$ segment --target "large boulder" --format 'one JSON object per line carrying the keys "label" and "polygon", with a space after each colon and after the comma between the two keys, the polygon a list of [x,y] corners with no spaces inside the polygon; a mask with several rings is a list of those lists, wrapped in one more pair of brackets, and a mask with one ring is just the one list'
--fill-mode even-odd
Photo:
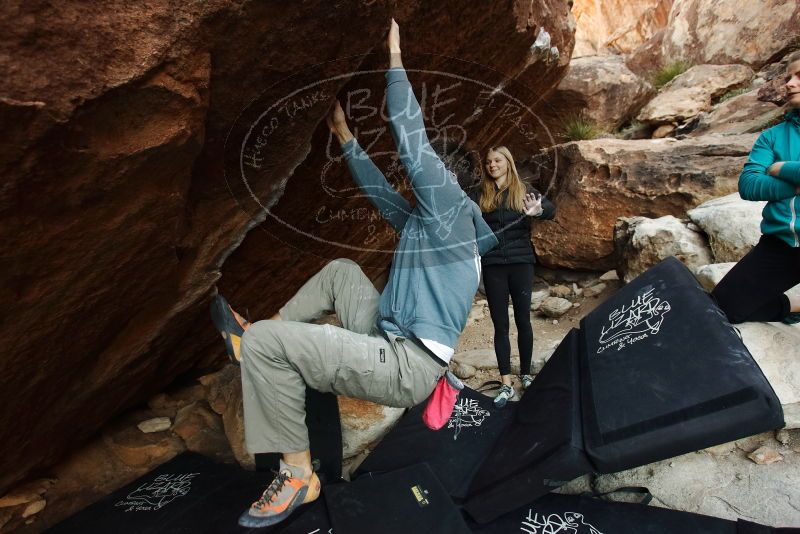
{"label": "large boulder", "polygon": [[533,235],[538,257],[544,266],[588,270],[608,270],[616,267],[614,257],[613,229],[617,218],[638,215],[655,218],[670,214],[683,219],[687,210],[705,201],[737,191],[738,176],[756,138],[755,133],[737,136],[707,136],[689,139],[632,140],[602,139],[569,143],[549,149],[538,162],[541,166],[539,178],[545,191],[551,178],[548,193],[558,208],[554,221],[541,221],[535,225]]}
{"label": "large boulder", "polygon": [[[728,262],[724,263],[718,263],[701,266],[695,272],[696,277],[703,287],[708,291],[712,291],[716,286],[724,277],[736,264],[735,262]],[[800,284],[784,292],[791,298],[800,299]]]}
{"label": "large boulder", "polygon": [[696,277],[705,290],[712,291],[716,286],[733,267],[737,263],[733,262],[727,262],[725,263],[718,263],[700,266],[695,273]]}
{"label": "large boulder", "polygon": [[755,246],[761,237],[760,223],[762,218],[761,213],[767,202],[746,201],[742,199],[737,192],[726,196],[708,201],[687,212],[688,217],[707,234],[714,257],[714,263],[737,262]]}
{"label": "large boulder", "polygon": [[347,459],[358,455],[368,450],[390,431],[399,420],[405,412],[404,408],[384,406],[362,400],[345,397],[339,397],[339,404],[342,432],[343,458]]}
{"label": "large boulder", "polygon": [[687,266],[692,272],[696,272],[698,268],[709,263],[712,254],[702,233],[691,229],[682,221],[670,215],[655,219],[642,217],[622,218],[618,219],[614,232],[615,246],[618,262],[617,272],[625,282],[629,282],[648,269],[668,257],[674,256]]}
{"label": "large boulder", "polygon": [[707,63],[720,64],[739,63],[757,68],[794,46],[800,17],[800,4],[795,0],[763,0],[759,1],[723,0],[675,0],[666,25],[661,54],[666,58],[687,60],[695,64]]}
{"label": "large boulder", "polygon": [[606,0],[599,2],[592,0],[574,0],[572,10],[576,23],[576,40],[573,58],[603,54],[624,54],[634,50],[654,33],[665,26],[669,17],[669,12],[674,0]]}
{"label": "large boulder", "polygon": [[771,384],[783,407],[786,428],[800,428],[800,325],[787,325],[780,323],[768,323],[753,322],[736,325],[746,346]]}
{"label": "large boulder", "polygon": [[722,96],[730,90],[742,87],[750,82],[754,74],[749,67],[741,65],[711,65],[705,64],[692,67],[685,72],[677,76],[663,87],[657,96],[647,103],[637,117],[639,121],[656,124],[682,121],[693,118],[712,107],[714,100]]}
{"label": "large boulder", "polygon": [[[533,139],[528,117],[495,108],[501,94],[484,89],[514,85],[518,102],[536,112],[538,99],[557,85],[566,70],[575,37],[567,0],[503,3],[410,2],[345,0],[333,3],[315,0],[298,5],[272,0],[125,3],[100,0],[89,9],[74,3],[3,2],[0,11],[4,38],[0,44],[0,121],[4,125],[0,156],[4,184],[0,196],[0,236],[6,250],[0,296],[4,312],[0,335],[8,348],[0,359],[0,492],[32,470],[43,469],[95,434],[104,422],[126,408],[144,401],[198,364],[218,367],[224,358],[206,309],[217,282],[232,302],[250,310],[253,318],[268,317],[326,261],[347,254],[375,277],[386,269],[395,237],[365,199],[352,192],[352,178],[331,147],[323,119],[335,95],[358,102],[383,100],[386,55],[381,46],[390,16],[400,21],[409,74],[420,97],[424,86],[429,114],[438,97],[435,127],[459,127],[479,147],[490,137],[517,150],[537,150],[547,139]],[[385,125],[379,112],[353,105],[365,146],[371,144]],[[243,183],[238,172],[242,163],[252,164],[251,179]],[[231,142],[254,126],[250,146]],[[385,130],[375,150],[394,150]],[[444,79],[438,73],[456,70],[463,77]],[[254,121],[265,113],[269,123]]]}
{"label": "large boulder", "polygon": [[566,118],[582,113],[609,130],[620,126],[634,116],[655,92],[649,83],[630,71],[621,56],[590,56],[574,59],[570,62],[569,71],[556,90],[546,101],[557,110]]}
{"label": "large boulder", "polygon": [[711,111],[700,113],[697,126],[689,135],[694,137],[710,133],[733,134],[760,132],[780,121],[785,111],[773,103],[763,101],[759,99],[759,90],[755,89],[727,99],[715,106]]}

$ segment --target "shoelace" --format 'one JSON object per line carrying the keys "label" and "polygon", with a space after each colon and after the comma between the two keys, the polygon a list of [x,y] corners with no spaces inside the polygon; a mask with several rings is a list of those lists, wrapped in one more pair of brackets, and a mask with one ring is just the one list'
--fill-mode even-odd
{"label": "shoelace", "polygon": [[252,506],[254,508],[258,508],[270,504],[280,491],[288,480],[292,477],[290,472],[285,470],[282,472],[271,470],[275,474],[275,478],[262,495]]}

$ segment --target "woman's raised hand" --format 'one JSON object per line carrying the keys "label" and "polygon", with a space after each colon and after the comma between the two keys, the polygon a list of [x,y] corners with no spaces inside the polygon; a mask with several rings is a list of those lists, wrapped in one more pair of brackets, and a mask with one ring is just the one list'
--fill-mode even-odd
{"label": "woman's raised hand", "polygon": [[525,214],[529,216],[537,216],[541,215],[544,211],[542,205],[542,197],[537,195],[533,193],[527,193],[524,198],[523,202],[525,210]]}

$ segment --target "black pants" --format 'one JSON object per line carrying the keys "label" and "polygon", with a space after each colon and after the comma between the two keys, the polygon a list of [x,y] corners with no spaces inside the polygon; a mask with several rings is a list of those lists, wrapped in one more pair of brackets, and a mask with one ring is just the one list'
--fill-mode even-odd
{"label": "black pants", "polygon": [[530,263],[491,265],[483,266],[483,280],[491,316],[494,326],[494,347],[501,376],[510,374],[510,351],[508,305],[508,299],[510,294],[513,305],[515,321],[518,333],[518,344],[521,366],[521,374],[530,374],[533,345],[533,333],[530,317],[531,294],[534,274],[534,265]]}
{"label": "black pants", "polygon": [[729,271],[712,292],[718,304],[730,321],[735,324],[748,321],[780,321],[790,313],[790,302],[784,292],[800,283],[800,248],[793,248],[778,238],[763,234],[758,244]]}

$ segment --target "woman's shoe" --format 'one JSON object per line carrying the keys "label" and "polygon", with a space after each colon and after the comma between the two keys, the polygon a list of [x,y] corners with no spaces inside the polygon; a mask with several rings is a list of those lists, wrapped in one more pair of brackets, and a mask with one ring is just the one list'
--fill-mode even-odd
{"label": "woman's shoe", "polygon": [[216,295],[211,302],[210,309],[212,321],[214,325],[223,337],[225,344],[227,354],[232,363],[236,365],[240,365],[240,348],[241,338],[245,330],[236,319],[231,308],[225,298],[220,295]]}
{"label": "woman's shoe", "polygon": [[526,390],[533,382],[534,380],[532,376],[530,375],[523,375],[521,378],[522,387]]}
{"label": "woman's shoe", "polygon": [[495,398],[493,402],[496,408],[502,408],[506,405],[508,400],[514,398],[515,392],[512,386],[503,384],[500,388],[500,390],[498,394]]}
{"label": "woman's shoe", "polygon": [[783,323],[791,325],[795,324],[800,323],[800,312],[792,312],[782,319]]}

